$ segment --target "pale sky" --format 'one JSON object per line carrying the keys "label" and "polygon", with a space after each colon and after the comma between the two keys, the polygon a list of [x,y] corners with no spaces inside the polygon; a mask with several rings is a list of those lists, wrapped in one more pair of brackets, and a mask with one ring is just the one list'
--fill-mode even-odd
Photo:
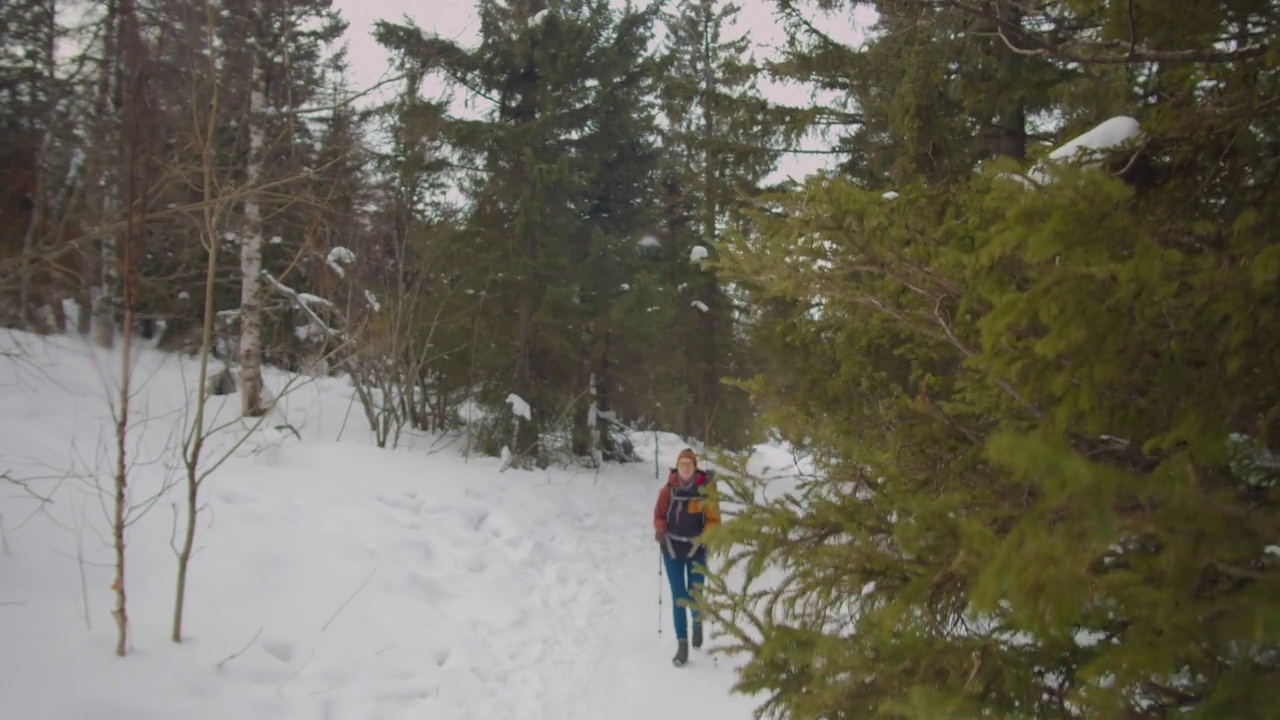
{"label": "pale sky", "polygon": [[[478,23],[475,13],[476,0],[334,0],[334,5],[349,23],[347,38],[351,77],[356,87],[365,89],[391,74],[386,54],[371,35],[375,20],[398,21],[407,15],[422,28],[456,40],[467,47],[477,43]],[[774,16],[776,5],[770,0],[739,0],[741,10],[731,37],[747,33],[757,48],[757,57],[767,57],[770,48],[780,45],[784,38],[781,24]],[[803,155],[784,158],[775,177],[783,178],[789,175],[799,180],[813,170],[826,166],[830,162],[823,156]],[[860,35],[846,17],[814,17],[814,24],[841,41],[856,42]],[[801,105],[807,100],[807,91],[798,87],[769,84],[763,87],[766,97],[779,102]],[[860,26],[865,26],[874,16],[860,11],[855,15]],[[806,147],[818,147],[822,142],[814,139]],[[642,5],[644,0],[636,0],[635,5]]]}

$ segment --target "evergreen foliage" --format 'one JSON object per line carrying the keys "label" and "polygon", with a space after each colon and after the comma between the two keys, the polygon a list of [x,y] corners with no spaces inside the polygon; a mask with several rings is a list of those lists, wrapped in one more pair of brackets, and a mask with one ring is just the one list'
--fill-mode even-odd
{"label": "evergreen foliage", "polygon": [[[1057,145],[1119,108],[1142,122],[1142,137],[1087,161],[1050,163],[1043,184],[1018,178],[1031,165],[1013,153],[975,152],[983,127],[948,102],[977,95],[936,90],[914,94],[898,74],[869,72],[858,80],[881,95],[862,112],[881,116],[887,130],[862,136],[869,149],[849,177],[813,178],[800,190],[761,201],[757,234],[735,235],[719,259],[722,277],[748,288],[755,310],[753,341],[773,347],[751,389],[783,436],[817,458],[817,473],[784,496],[740,480],[743,507],[712,540],[721,561],[703,601],[748,659],[738,688],[766,694],[761,715],[795,718],[1267,718],[1280,704],[1280,496],[1274,425],[1280,406],[1276,131],[1275,8],[1261,3],[1207,3],[1188,13],[1157,3],[1056,3],[1013,21],[1007,4],[885,2],[875,42],[862,51],[845,48],[848,72],[892,41],[904,48],[900,70],[927,63],[945,47],[912,39],[949,21],[962,56],[993,47],[981,27],[995,27],[1023,62],[1043,64],[1044,73],[979,79],[986,94],[1021,97],[1028,112],[1050,97],[1064,120],[1053,134]],[[1091,92],[1080,83],[1089,74],[1107,80]],[[897,24],[909,13],[936,24]],[[881,196],[890,178],[899,197]]]}
{"label": "evergreen foliage", "polygon": [[[653,74],[647,48],[654,18],[651,12],[611,8],[608,2],[581,0],[549,3],[483,1],[478,7],[481,23],[480,44],[471,50],[410,26],[381,25],[380,39],[426,73],[441,71],[485,109],[479,118],[449,118],[445,131],[459,160],[475,170],[462,179],[469,205],[458,240],[464,244],[471,266],[455,280],[487,298],[476,319],[487,338],[476,350],[474,388],[482,405],[496,417],[491,452],[506,444],[520,461],[542,464],[574,455],[589,455],[610,443],[608,433],[593,434],[593,423],[611,411],[604,403],[619,392],[620,378],[612,369],[621,343],[610,307],[621,285],[631,280],[633,244],[648,223],[654,163],[654,117],[649,97]],[[531,419],[516,418],[505,401],[512,392],[530,404]]]}
{"label": "evergreen foliage", "polygon": [[667,31],[662,68],[664,215],[663,230],[673,255],[669,278],[678,301],[668,339],[671,352],[683,363],[678,413],[673,424],[682,435],[733,448],[745,447],[752,438],[754,409],[745,393],[721,380],[745,377],[750,358],[741,337],[739,308],[715,274],[690,261],[695,248],[701,248],[712,261],[718,253],[722,234],[743,223],[742,209],[777,163],[780,129],[769,106],[759,94],[757,80],[761,71],[751,56],[748,36],[733,36],[739,6],[718,0],[683,3],[663,17]]}

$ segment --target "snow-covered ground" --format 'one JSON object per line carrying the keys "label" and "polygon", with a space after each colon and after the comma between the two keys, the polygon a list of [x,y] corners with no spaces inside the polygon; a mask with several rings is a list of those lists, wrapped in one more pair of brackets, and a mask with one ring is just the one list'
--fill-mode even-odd
{"label": "snow-covered ground", "polygon": [[[143,348],[137,355],[128,448],[131,472],[126,584],[131,628],[128,657],[116,657],[109,519],[114,433],[111,404],[121,361],[72,337],[43,338],[4,332],[0,345],[0,487],[0,717],[27,720],[62,718],[126,719],[215,718],[610,719],[672,717],[749,718],[757,700],[729,693],[735,675],[728,659],[695,652],[689,667],[674,669],[669,599],[651,534],[651,513],[659,483],[654,476],[654,435],[636,435],[637,452],[646,462],[591,471],[502,471],[499,459],[463,456],[460,438],[418,437],[398,451],[374,448],[351,387],[342,379],[301,379],[268,372],[268,388],[283,395],[275,411],[204,484],[181,645],[169,640],[184,496],[179,446],[191,419],[195,361]],[[235,395],[211,399],[214,461],[246,433]],[[656,439],[664,473],[683,444],[671,435]],[[791,460],[783,450],[762,446],[756,464],[782,468]]]}

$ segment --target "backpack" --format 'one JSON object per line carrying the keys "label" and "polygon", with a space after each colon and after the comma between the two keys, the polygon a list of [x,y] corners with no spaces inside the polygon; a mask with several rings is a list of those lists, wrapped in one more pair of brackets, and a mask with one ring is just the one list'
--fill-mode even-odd
{"label": "backpack", "polygon": [[706,481],[694,485],[692,489],[685,491],[674,485],[670,486],[670,502],[667,509],[668,536],[675,542],[692,543],[694,538],[700,536],[705,528],[705,517],[702,510],[702,504],[706,502],[714,481],[714,471],[700,470]]}

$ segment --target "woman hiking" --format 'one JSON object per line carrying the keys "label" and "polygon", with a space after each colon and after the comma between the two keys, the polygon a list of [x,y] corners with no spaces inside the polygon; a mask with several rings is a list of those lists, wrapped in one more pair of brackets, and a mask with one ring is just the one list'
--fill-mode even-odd
{"label": "woman hiking", "polygon": [[[678,646],[673,662],[677,666],[684,666],[688,660],[689,634],[686,606],[694,602],[689,591],[704,584],[702,570],[706,566],[706,549],[701,542],[703,532],[720,525],[721,520],[718,505],[708,473],[698,469],[696,454],[687,447],[678,454],[676,468],[671,471],[667,483],[660,489],[654,512],[655,540],[659,543],[667,576],[671,587],[674,625]],[[692,609],[692,646],[699,649],[702,644],[702,627],[700,614]]]}

